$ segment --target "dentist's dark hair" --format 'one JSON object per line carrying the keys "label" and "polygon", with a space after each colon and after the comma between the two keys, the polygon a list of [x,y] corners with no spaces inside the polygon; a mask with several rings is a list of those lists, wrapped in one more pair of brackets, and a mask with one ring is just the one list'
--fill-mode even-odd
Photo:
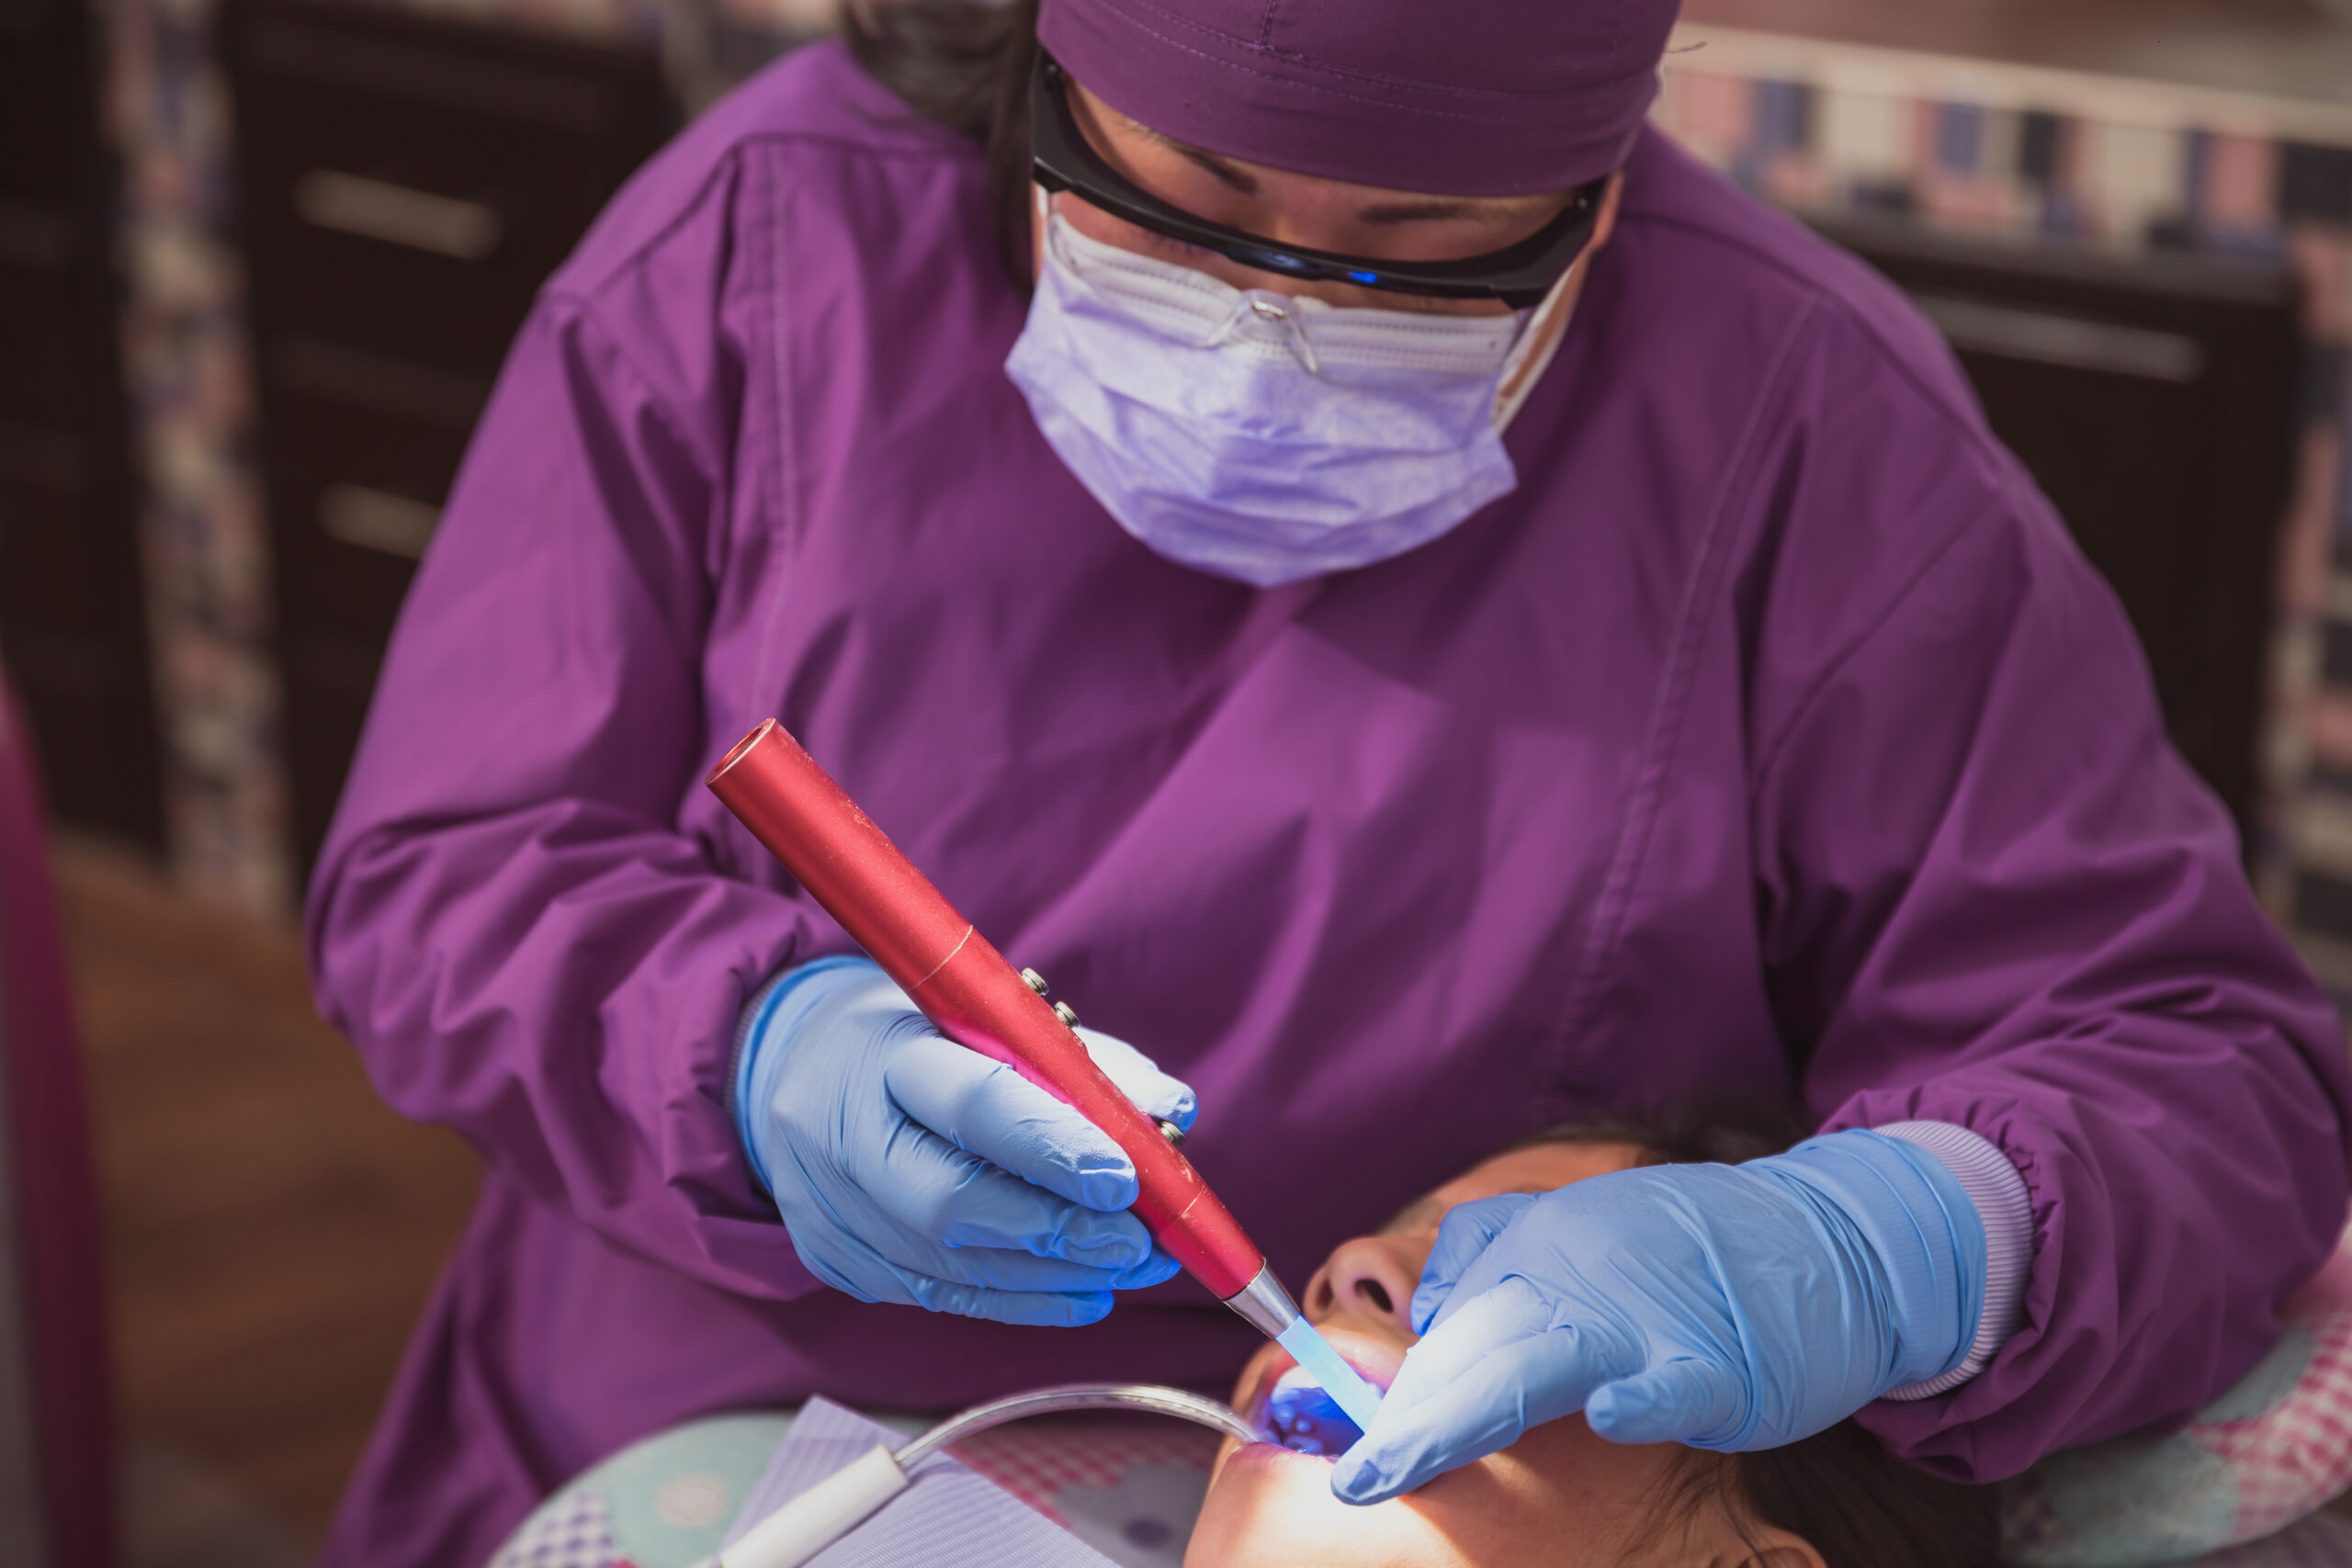
{"label": "dentist's dark hair", "polygon": [[[1736,1526],[1757,1519],[1807,1540],[1831,1568],[1999,1568],[1998,1487],[1947,1481],[1898,1460],[1871,1434],[1849,1418],[1826,1430],[1781,1448],[1725,1455],[1682,1449],[1644,1517],[1629,1522],[1633,1535],[1670,1533],[1713,1509]],[[1738,1163],[1782,1151],[1807,1135],[1807,1130],[1777,1107],[1742,1099],[1690,1101],[1662,1112],[1605,1116],[1535,1134],[1511,1146],[1629,1145],[1645,1152],[1642,1164]]]}
{"label": "dentist's dark hair", "polygon": [[1029,213],[1030,158],[1027,88],[1036,53],[1037,0],[850,0],[842,24],[849,51],[867,73],[906,103],[917,116],[956,130],[983,144],[989,197],[1001,260],[1023,289],[1031,284]]}

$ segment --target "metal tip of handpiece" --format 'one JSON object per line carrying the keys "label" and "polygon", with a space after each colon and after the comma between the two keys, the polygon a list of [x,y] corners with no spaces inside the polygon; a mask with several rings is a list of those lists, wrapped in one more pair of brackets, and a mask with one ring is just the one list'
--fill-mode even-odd
{"label": "metal tip of handpiece", "polygon": [[1225,1303],[1261,1332],[1289,1351],[1304,1371],[1317,1382],[1360,1429],[1368,1429],[1380,1401],[1380,1393],[1329,1344],[1303,1314],[1268,1266],[1262,1267],[1248,1286]]}
{"label": "metal tip of handpiece", "polygon": [[1303,1315],[1296,1304],[1268,1266],[1263,1266],[1245,1288],[1224,1300],[1226,1304],[1270,1339],[1276,1339]]}

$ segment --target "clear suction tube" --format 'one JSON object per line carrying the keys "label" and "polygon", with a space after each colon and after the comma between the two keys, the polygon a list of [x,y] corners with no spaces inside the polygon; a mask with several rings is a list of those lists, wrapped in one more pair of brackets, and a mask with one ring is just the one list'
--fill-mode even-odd
{"label": "clear suction tube", "polygon": [[1030,1416],[1059,1412],[1134,1409],[1187,1419],[1248,1444],[1261,1438],[1238,1413],[1221,1403],[1170,1387],[1135,1384],[1070,1384],[1032,1391],[970,1408],[895,1450],[880,1445],[763,1518],[715,1558],[705,1560],[695,1568],[800,1568],[908,1488],[911,1471],[941,1450],[986,1430]]}
{"label": "clear suction tube", "polygon": [[1260,1440],[1254,1429],[1230,1406],[1204,1397],[1160,1385],[1106,1385],[1071,1384],[1036,1390],[972,1408],[927,1431],[895,1452],[901,1468],[911,1467],[933,1452],[987,1429],[1034,1416],[1062,1412],[1135,1409],[1187,1419],[1248,1443]]}

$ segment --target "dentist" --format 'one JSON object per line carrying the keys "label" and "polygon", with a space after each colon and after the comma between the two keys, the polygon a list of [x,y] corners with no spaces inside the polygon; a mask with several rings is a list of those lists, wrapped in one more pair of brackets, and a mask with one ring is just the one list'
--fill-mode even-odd
{"label": "dentist", "polygon": [[1743,196],[1645,126],[1672,0],[924,0],[858,13],[849,40],[798,51],[700,118],[634,181],[545,291],[514,350],[405,611],[308,910],[318,995],[396,1109],[461,1130],[485,1157],[483,1193],[334,1528],[329,1564],[475,1562],[550,1488],[632,1438],[703,1413],[807,1397],[933,1410],[1067,1378],[1220,1382],[1250,1349],[1247,1330],[1150,1247],[1117,1148],[1019,1079],[945,1043],[698,785],[714,757],[775,713],[993,942],[1080,1008],[1097,1055],[1148,1111],[1193,1126],[1188,1151],[1286,1274],[1487,1151],[1536,1126],[1726,1089],[1800,1106],[1823,1135],[1751,1166],[1655,1168],[1465,1205],[1448,1219],[1411,1307],[1423,1338],[1334,1487],[1375,1500],[1579,1412],[1603,1437],[1741,1450],[1790,1441],[1856,1413],[1898,1456],[1956,1478],[2006,1477],[2052,1449],[2184,1417],[2250,1366],[2344,1223],[2350,1080],[2329,1004],[2253,903],[2225,814],[2168,747],[2132,631],[1920,317],[1867,269]]}

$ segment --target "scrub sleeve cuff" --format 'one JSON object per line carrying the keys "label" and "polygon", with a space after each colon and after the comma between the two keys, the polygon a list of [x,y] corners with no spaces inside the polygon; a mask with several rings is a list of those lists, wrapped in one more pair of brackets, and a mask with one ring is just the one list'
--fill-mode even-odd
{"label": "scrub sleeve cuff", "polygon": [[751,994],[740,1015],[732,1040],[729,1076],[730,1109],[739,1144],[752,1176],[762,1191],[774,1191],[753,1133],[754,1111],[762,1098],[756,1088],[759,1063],[763,1048],[772,1045],[773,1026],[787,996],[805,980],[823,972],[855,965],[872,966],[871,960],[859,955],[833,955],[783,968]]}
{"label": "scrub sleeve cuff", "polygon": [[2030,1197],[2021,1174],[1996,1145],[1966,1128],[1933,1121],[1910,1121],[1874,1128],[1882,1135],[1901,1139],[1931,1153],[1952,1175],[1973,1203],[1984,1224],[1986,1251],[1984,1299],[1977,1332],[1965,1359],[1957,1368],[1929,1380],[1888,1391],[1883,1397],[1900,1402],[1925,1399],[1959,1386],[1980,1371],[2021,1322],[2024,1289],[2032,1260],[2033,1225]]}

